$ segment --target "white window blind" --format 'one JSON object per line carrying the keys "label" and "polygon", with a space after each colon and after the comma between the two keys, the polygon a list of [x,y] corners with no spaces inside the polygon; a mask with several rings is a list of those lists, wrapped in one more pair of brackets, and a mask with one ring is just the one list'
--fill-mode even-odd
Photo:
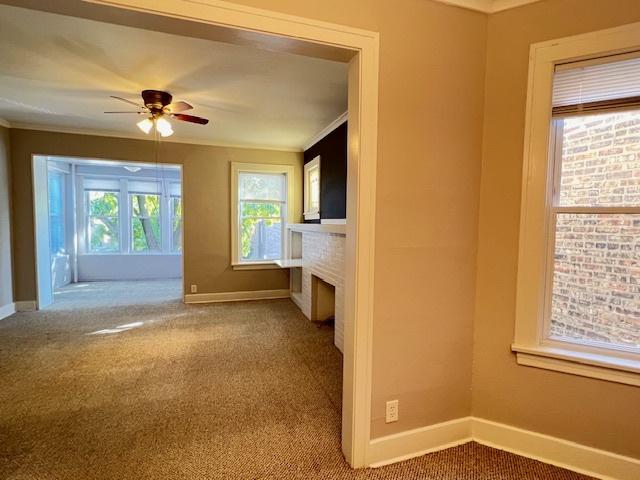
{"label": "white window blind", "polygon": [[640,51],[632,54],[617,55],[601,59],[557,65],[555,69],[553,85],[553,116],[562,116],[593,112],[615,108],[640,108]]}
{"label": "white window blind", "polygon": [[162,193],[162,189],[160,183],[156,182],[143,181],[133,180],[129,180],[128,187],[129,193],[144,194],[158,194]]}
{"label": "white window blind", "polygon": [[108,191],[116,191],[120,190],[120,183],[118,179],[98,178],[84,178],[83,185],[85,190]]}

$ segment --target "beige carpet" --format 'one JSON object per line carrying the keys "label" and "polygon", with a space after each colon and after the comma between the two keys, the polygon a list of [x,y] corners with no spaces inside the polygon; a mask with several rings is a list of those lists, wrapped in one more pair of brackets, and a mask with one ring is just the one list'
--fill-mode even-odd
{"label": "beige carpet", "polygon": [[57,304],[43,312],[17,314],[0,322],[0,478],[13,480],[86,479],[578,479],[585,477],[537,462],[472,443],[380,469],[351,471],[340,452],[340,420],[341,356],[332,344],[332,327],[319,327],[306,320],[291,302],[284,300],[193,306],[179,304],[180,290],[178,281],[83,284],[64,289],[56,295]]}

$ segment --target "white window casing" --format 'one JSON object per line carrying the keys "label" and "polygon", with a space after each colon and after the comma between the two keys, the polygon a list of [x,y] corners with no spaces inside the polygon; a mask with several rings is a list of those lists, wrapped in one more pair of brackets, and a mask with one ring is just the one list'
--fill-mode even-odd
{"label": "white window casing", "polygon": [[317,156],[304,165],[304,220],[315,220],[320,219],[320,190],[321,168],[321,156]]}
{"label": "white window casing", "polygon": [[[582,207],[561,207],[554,200],[554,179],[558,179],[556,156],[558,128],[553,129],[552,105],[557,104],[556,114],[568,105],[583,104],[590,108],[589,102],[611,100],[623,93],[634,94],[633,86],[625,91],[625,82],[620,81],[621,76],[627,75],[629,79],[635,78],[639,64],[637,52],[640,48],[640,24],[633,24],[613,29],[535,44],[531,47],[529,73],[523,171],[514,341],[512,347],[519,364],[628,384],[640,386],[640,356],[636,352],[602,348],[593,345],[551,341],[547,335],[553,266],[554,224],[551,220],[555,215],[564,211],[577,211]],[[625,54],[617,72],[602,72],[608,56]],[[579,78],[586,87],[579,91],[571,87]],[[637,208],[620,207],[619,212],[634,213]],[[603,88],[607,83],[615,93],[609,96]],[[554,91],[554,72],[558,72],[556,82],[563,83]],[[572,109],[564,113],[576,115],[576,108]],[[588,81],[600,75],[600,81]]]}
{"label": "white window casing", "polygon": [[[284,176],[284,198],[270,199],[269,202],[279,202],[281,206],[280,226],[281,230],[281,241],[280,252],[283,256],[285,249],[285,234],[286,224],[294,219],[294,193],[295,189],[294,172],[294,167],[290,165],[260,164],[232,162],[230,179],[231,187],[231,264],[234,269],[240,270],[244,269],[279,268],[275,263],[275,259],[261,261],[247,260],[242,260],[240,243],[241,239],[240,231],[241,225],[240,220],[241,214],[240,207],[241,201],[250,201],[246,199],[241,199],[239,183],[242,174],[280,174]],[[266,201],[263,199],[255,199],[259,201]]]}

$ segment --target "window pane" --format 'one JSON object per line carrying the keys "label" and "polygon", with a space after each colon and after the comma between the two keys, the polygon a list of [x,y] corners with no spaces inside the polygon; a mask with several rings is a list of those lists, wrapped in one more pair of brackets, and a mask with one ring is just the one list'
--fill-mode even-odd
{"label": "window pane", "polygon": [[161,249],[160,224],[160,197],[157,195],[141,194],[131,194],[132,234],[132,250],[136,252],[159,252]]}
{"label": "window pane", "polygon": [[49,173],[48,179],[49,197],[49,216],[50,238],[50,248],[52,254],[63,253],[65,250],[65,244],[64,203],[64,182],[65,178],[62,174],[54,173]]}
{"label": "window pane", "polygon": [[640,214],[557,214],[550,336],[562,340],[587,341],[635,348],[640,350]]}
{"label": "window pane", "polygon": [[131,195],[132,201],[132,216],[148,218],[154,216],[159,216],[160,212],[160,198],[158,195],[140,194]]}
{"label": "window pane", "polygon": [[277,203],[249,202],[241,202],[241,217],[260,217],[281,218],[281,204]]}
{"label": "window pane", "polygon": [[640,111],[631,111],[570,118],[564,119],[562,141],[562,160],[559,199],[560,206],[640,206]]}
{"label": "window pane", "polygon": [[182,252],[182,203],[181,198],[172,197],[171,201],[172,221],[172,251],[177,252]]}
{"label": "window pane", "polygon": [[255,173],[241,173],[239,175],[239,199],[246,199],[269,200],[274,200],[285,201],[284,189],[285,181],[285,175],[281,174]]}
{"label": "window pane", "polygon": [[242,260],[250,260],[254,261],[271,260],[281,258],[281,247],[282,243],[281,228],[281,222],[280,218],[268,219],[244,218],[241,221],[241,256]]}
{"label": "window pane", "polygon": [[118,192],[89,191],[86,192],[87,196],[88,210],[90,216],[99,216],[116,217],[118,214]]}
{"label": "window pane", "polygon": [[118,217],[100,217],[96,218],[90,218],[88,226],[89,234],[89,250],[92,252],[115,252],[119,251],[119,222]]}
{"label": "window pane", "polygon": [[309,206],[311,211],[319,211],[320,187],[320,172],[319,168],[315,168],[309,171],[309,190],[310,188],[309,196],[310,196],[309,200],[310,204]]}
{"label": "window pane", "polygon": [[132,249],[137,252],[158,252],[161,250],[160,235],[160,222],[158,217],[144,218],[134,217],[136,218],[132,218]]}

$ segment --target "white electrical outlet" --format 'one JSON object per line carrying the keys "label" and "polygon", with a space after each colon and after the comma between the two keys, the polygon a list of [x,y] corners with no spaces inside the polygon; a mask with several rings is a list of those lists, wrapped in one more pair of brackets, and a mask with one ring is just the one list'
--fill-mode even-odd
{"label": "white electrical outlet", "polygon": [[196,284],[192,284],[191,287],[191,293],[197,293],[197,286]]}
{"label": "white electrical outlet", "polygon": [[386,423],[389,423],[398,421],[398,400],[393,400],[386,403]]}

